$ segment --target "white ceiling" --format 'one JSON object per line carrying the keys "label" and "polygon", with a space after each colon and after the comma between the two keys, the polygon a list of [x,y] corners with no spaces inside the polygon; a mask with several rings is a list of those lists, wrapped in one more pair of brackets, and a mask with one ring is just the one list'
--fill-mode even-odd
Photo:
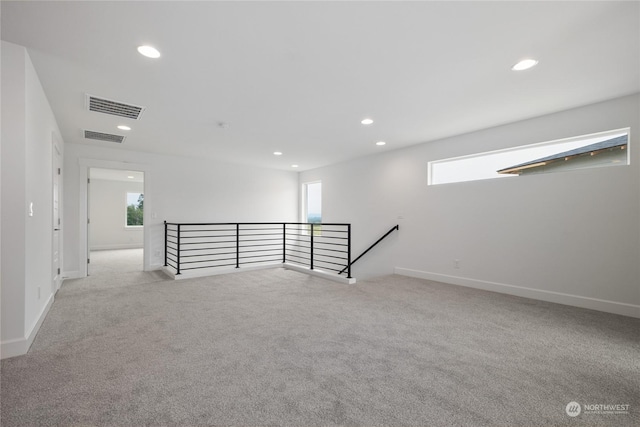
{"label": "white ceiling", "polygon": [[[27,47],[57,119],[65,142],[115,147],[121,149],[210,158],[224,161],[289,170],[295,162],[303,170],[600,101],[640,91],[640,2],[628,2],[102,2],[2,2],[1,39]],[[84,110],[84,93],[147,107],[140,121],[123,119]],[[82,129],[119,134],[118,123],[132,126],[123,145],[82,139]],[[136,46],[148,43],[158,48],[163,56],[155,61],[138,55]],[[524,72],[510,71],[512,65],[526,56],[540,60],[539,66]],[[359,120],[371,116],[375,124],[364,127]],[[387,146],[374,145],[383,139]]]}

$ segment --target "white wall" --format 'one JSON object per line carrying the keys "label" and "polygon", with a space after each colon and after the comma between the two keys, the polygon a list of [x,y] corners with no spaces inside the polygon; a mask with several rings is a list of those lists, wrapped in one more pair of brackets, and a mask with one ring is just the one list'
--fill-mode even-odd
{"label": "white wall", "polygon": [[[359,278],[396,272],[452,283],[636,316],[640,316],[640,150],[638,144],[640,107],[640,97],[636,95],[381,154],[301,173],[300,182],[323,180],[323,222],[353,222],[354,257],[394,224],[400,224],[400,231],[356,264],[352,273]],[[430,161],[631,126],[631,165],[434,186],[427,186],[427,165]],[[459,260],[459,269],[454,268],[453,259]]]}
{"label": "white wall", "polygon": [[[58,141],[62,141],[56,121],[40,82],[26,50],[22,47],[8,43],[2,42],[2,214],[2,357],[8,357],[26,352],[31,343],[53,300],[54,292],[52,285],[52,140],[55,134]],[[33,203],[33,216],[28,215],[30,203]]]}
{"label": "white wall", "polygon": [[[2,309],[1,305],[2,297],[2,283],[3,277],[2,270],[2,231],[3,225],[2,218],[3,214],[2,205],[2,194],[4,194],[2,186],[3,181],[2,176],[2,142],[5,136],[2,125],[2,114],[0,113],[0,359],[2,355],[1,341],[2,343]],[[3,97],[2,96],[3,92],[4,80],[2,79],[3,71],[0,65],[0,112],[7,107],[6,105],[2,104]],[[0,64],[2,63],[1,52],[0,53]],[[1,45],[0,49],[2,49]]]}
{"label": "white wall", "polygon": [[1,171],[2,175],[1,184],[2,211],[1,216],[2,236],[1,249],[2,277],[1,300],[1,337],[4,351],[6,342],[24,339],[25,258],[26,196],[26,177],[24,172],[25,152],[25,50],[17,45],[1,42],[2,88],[1,111],[3,125],[1,131],[2,143]]}
{"label": "white wall", "polygon": [[92,178],[90,187],[90,225],[89,244],[91,250],[137,248],[143,248],[143,228],[133,227],[126,227],[126,196],[127,192],[138,193],[144,193],[144,187],[142,182],[133,182],[97,179]]}
{"label": "white wall", "polygon": [[65,259],[64,270],[66,276],[81,276],[85,266],[83,249],[82,227],[86,227],[81,216],[81,184],[82,168],[81,163],[112,162],[98,167],[112,167],[112,163],[133,163],[145,166],[145,258],[145,266],[149,269],[160,267],[163,263],[164,231],[163,221],[176,222],[238,222],[261,221],[294,221],[297,217],[298,194],[297,187],[297,173],[236,165],[195,158],[175,157],[81,144],[66,144],[65,149],[65,222],[67,226],[64,231],[65,244],[64,249]]}

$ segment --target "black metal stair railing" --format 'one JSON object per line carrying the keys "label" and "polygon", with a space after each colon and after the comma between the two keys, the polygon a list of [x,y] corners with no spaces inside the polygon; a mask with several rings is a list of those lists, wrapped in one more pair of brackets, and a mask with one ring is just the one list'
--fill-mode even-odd
{"label": "black metal stair railing", "polygon": [[347,271],[347,277],[351,279],[351,225],[339,223],[292,223],[288,222],[232,223],[170,223],[165,221],[165,254],[164,265],[173,269],[177,275],[190,270],[229,267],[239,268],[245,265],[264,265],[276,263],[289,263],[318,270],[341,274]]}
{"label": "black metal stair railing", "polygon": [[371,245],[357,257],[340,271],[338,274],[343,274],[347,270],[349,277],[351,274],[351,266],[354,264],[389,235],[394,231],[399,230],[399,225],[395,225],[374,243]]}

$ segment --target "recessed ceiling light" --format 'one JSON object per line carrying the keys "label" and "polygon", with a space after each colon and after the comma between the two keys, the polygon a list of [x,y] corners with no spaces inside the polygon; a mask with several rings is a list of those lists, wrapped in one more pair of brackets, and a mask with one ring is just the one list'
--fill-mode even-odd
{"label": "recessed ceiling light", "polygon": [[124,125],[121,125],[117,126],[118,129],[128,131],[132,129],[128,126]]}
{"label": "recessed ceiling light", "polygon": [[128,179],[134,179],[134,176],[127,176]]}
{"label": "recessed ceiling light", "polygon": [[373,120],[369,118],[366,118],[361,121],[361,123],[364,125],[369,125],[373,123]]}
{"label": "recessed ceiling light", "polygon": [[282,152],[276,151],[272,153],[275,154],[273,155],[279,156],[283,154]]}
{"label": "recessed ceiling light", "polygon": [[382,141],[378,141],[377,143],[376,141],[376,145],[381,146],[386,145],[386,142]]}
{"label": "recessed ceiling light", "polygon": [[158,50],[151,46],[145,45],[137,47],[138,52],[144,56],[151,58],[158,58],[160,57],[160,53]]}
{"label": "recessed ceiling light", "polygon": [[516,71],[520,71],[529,69],[533,67],[538,64],[538,61],[534,59],[525,59],[515,64],[512,68],[512,70]]}
{"label": "recessed ceiling light", "polygon": [[296,164],[294,164],[290,166],[293,168],[297,168],[300,166]]}

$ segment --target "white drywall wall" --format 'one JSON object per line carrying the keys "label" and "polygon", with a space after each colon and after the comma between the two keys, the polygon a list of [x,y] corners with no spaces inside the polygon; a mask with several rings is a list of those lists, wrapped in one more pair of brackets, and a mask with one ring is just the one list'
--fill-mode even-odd
{"label": "white drywall wall", "polygon": [[144,186],[142,182],[132,182],[96,179],[91,178],[90,188],[90,222],[89,245],[91,250],[137,248],[143,247],[143,229],[138,227],[126,227],[126,196],[127,192],[136,193],[144,193]]}
{"label": "white drywall wall", "polygon": [[[358,278],[397,272],[500,291],[634,315],[640,303],[640,155],[639,134],[640,98],[638,94],[622,98],[442,140],[422,144],[301,173],[300,182],[321,180],[323,185],[323,221],[353,223],[354,257],[397,222],[401,229],[355,265],[353,275]],[[615,129],[631,126],[630,143],[631,165],[462,183],[427,186],[427,162],[436,160]],[[459,260],[459,268],[454,268],[454,260]]]}
{"label": "white drywall wall", "polygon": [[[55,118],[28,54],[24,48],[2,41],[2,122],[2,288],[2,357],[8,357],[26,352],[47,312],[53,300],[54,292],[52,285],[52,141],[54,134],[63,149],[63,144]],[[33,206],[33,214],[29,216],[30,206]]]}
{"label": "white drywall wall", "polygon": [[53,277],[52,268],[53,195],[52,144],[52,134],[60,135],[56,120],[32,63],[27,53],[25,70],[26,106],[25,120],[26,160],[26,196],[28,204],[33,204],[33,216],[27,217],[26,238],[26,302],[25,325],[27,336],[36,328],[36,322],[41,321],[41,316],[53,293],[52,284]]}
{"label": "white drywall wall", "polygon": [[64,270],[68,276],[82,275],[84,269],[82,231],[84,220],[80,218],[82,189],[81,184],[82,169],[87,167],[80,163],[94,162],[134,163],[145,166],[145,218],[145,255],[147,268],[158,268],[163,264],[164,236],[163,221],[176,222],[238,222],[261,221],[295,221],[297,217],[298,194],[297,187],[297,173],[229,164],[201,159],[160,155],[106,147],[81,144],[66,144],[64,157],[65,171],[65,222],[67,226],[64,231]]}
{"label": "white drywall wall", "polygon": [[[2,176],[2,142],[5,136],[2,125],[2,114],[0,113],[0,241],[2,243],[2,232],[3,226],[2,219],[3,215],[2,206],[3,206],[2,199],[3,201],[2,195],[4,192],[2,186],[3,181]],[[2,282],[3,278],[2,271],[2,245],[0,244],[0,343],[1,343],[3,334],[2,331],[2,302]],[[1,65],[0,67],[0,112],[6,107],[6,105],[2,104],[2,96],[4,83],[2,79],[3,72]],[[0,357],[1,359],[2,345],[0,344]],[[2,63],[1,51],[0,53],[0,64]],[[2,49],[1,45],[0,49]]]}
{"label": "white drywall wall", "polygon": [[3,125],[1,129],[2,156],[0,159],[2,163],[1,195],[2,201],[1,223],[2,227],[1,256],[2,269],[1,308],[1,339],[3,343],[24,338],[25,276],[25,255],[26,199],[26,177],[24,172],[25,146],[25,49],[9,43],[1,42],[2,86],[1,112]]}

